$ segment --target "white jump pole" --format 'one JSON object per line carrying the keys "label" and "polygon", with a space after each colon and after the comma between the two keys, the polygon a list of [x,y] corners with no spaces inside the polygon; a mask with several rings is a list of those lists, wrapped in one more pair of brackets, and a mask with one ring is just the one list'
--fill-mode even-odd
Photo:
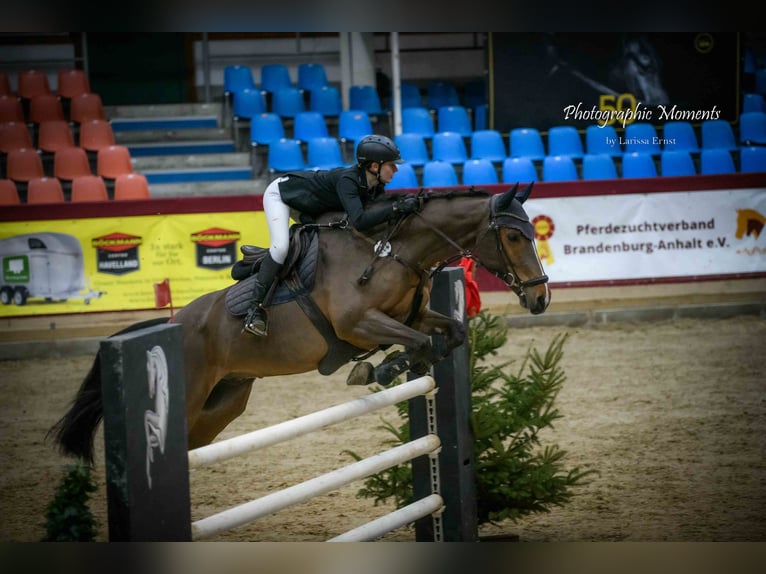
{"label": "white jump pole", "polygon": [[264,516],[337,489],[349,483],[366,477],[425,454],[431,453],[440,448],[441,442],[436,435],[428,435],[307,481],[238,506],[192,523],[192,539],[197,540],[206,538],[235,527],[240,526]]}
{"label": "white jump pole", "polygon": [[436,385],[432,376],[425,376],[390,388],[338,405],[281,423],[192,450],[188,454],[190,468],[222,461],[241,455],[251,450],[267,447],[367,413],[431,392]]}
{"label": "white jump pole", "polygon": [[437,494],[433,494],[370,522],[348,531],[338,536],[328,540],[328,542],[355,542],[372,541],[387,533],[440,510],[443,506],[443,498]]}

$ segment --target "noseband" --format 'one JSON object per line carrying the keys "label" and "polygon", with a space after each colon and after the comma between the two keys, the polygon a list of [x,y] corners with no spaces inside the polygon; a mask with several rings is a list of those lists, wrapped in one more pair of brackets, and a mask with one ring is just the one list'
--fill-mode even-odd
{"label": "noseband", "polygon": [[[507,287],[519,296],[523,297],[523,289],[534,286],[547,283],[549,279],[545,274],[534,278],[522,281],[519,277],[512,260],[508,256],[502,246],[501,229],[506,228],[513,228],[519,230],[529,241],[534,241],[534,228],[524,212],[511,203],[511,212],[498,212],[495,205],[500,195],[495,195],[490,199],[489,208],[489,225],[478,237],[472,250],[467,250],[461,247],[444,233],[432,226],[421,216],[422,221],[451,244],[458,248],[458,255],[448,258],[432,271],[431,277],[450,264],[463,258],[469,258],[503,281]],[[490,231],[494,232],[496,248],[506,266],[506,270],[502,271],[492,269],[486,265],[473,253],[484,238]]]}

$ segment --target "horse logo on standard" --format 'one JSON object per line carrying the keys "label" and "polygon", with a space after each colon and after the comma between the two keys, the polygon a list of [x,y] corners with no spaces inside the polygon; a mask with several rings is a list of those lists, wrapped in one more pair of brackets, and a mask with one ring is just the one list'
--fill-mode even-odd
{"label": "horse logo on standard", "polygon": [[159,448],[160,453],[164,455],[168,424],[169,402],[168,367],[164,350],[159,346],[154,346],[147,354],[148,395],[150,399],[154,399],[155,405],[155,410],[145,410],[144,423],[146,439],[146,468],[148,487],[152,488],[151,465],[154,461],[154,449]]}

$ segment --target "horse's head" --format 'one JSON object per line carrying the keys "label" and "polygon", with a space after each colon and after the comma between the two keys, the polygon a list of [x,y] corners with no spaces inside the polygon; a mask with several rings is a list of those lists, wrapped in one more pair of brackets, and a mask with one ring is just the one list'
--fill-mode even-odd
{"label": "horse's head", "polygon": [[486,236],[494,236],[493,240],[487,237],[481,242],[479,255],[481,264],[504,281],[509,288],[519,296],[521,305],[533,314],[539,314],[545,311],[550,301],[548,278],[544,271],[536,249],[534,228],[522,205],[531,193],[531,183],[527,188],[517,194],[517,186],[505,193],[493,196],[490,200],[490,211],[489,218],[490,232]]}

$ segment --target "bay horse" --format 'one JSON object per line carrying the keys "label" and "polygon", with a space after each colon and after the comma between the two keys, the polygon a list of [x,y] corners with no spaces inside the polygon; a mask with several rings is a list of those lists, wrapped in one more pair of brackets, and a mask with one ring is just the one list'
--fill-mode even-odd
{"label": "bay horse", "polygon": [[[536,250],[533,226],[522,206],[532,187],[517,192],[518,184],[506,192],[494,195],[476,189],[447,191],[419,190],[420,210],[362,234],[344,224],[343,214],[326,214],[313,225],[319,245],[313,286],[302,302],[293,300],[269,306],[270,334],[260,338],[243,331],[242,317],[230,313],[226,298],[240,283],[200,296],[175,313],[174,322],[182,324],[183,356],[186,384],[186,413],[189,450],[211,443],[228,424],[244,412],[255,378],[315,371],[328,375],[353,359],[359,361],[348,376],[348,384],[388,384],[406,369],[422,375],[466,338],[463,322],[427,308],[434,273],[466,256],[501,279],[531,314],[544,313],[551,299],[547,279]],[[61,452],[93,463],[93,439],[102,415],[99,353],[67,412],[50,430]],[[392,352],[377,366],[361,360],[392,345],[402,346],[405,350]],[[167,319],[140,322],[117,334],[134,331]],[[440,334],[441,349],[431,343],[430,335]],[[392,193],[381,201],[396,201]],[[310,318],[312,308],[321,319]]]}

